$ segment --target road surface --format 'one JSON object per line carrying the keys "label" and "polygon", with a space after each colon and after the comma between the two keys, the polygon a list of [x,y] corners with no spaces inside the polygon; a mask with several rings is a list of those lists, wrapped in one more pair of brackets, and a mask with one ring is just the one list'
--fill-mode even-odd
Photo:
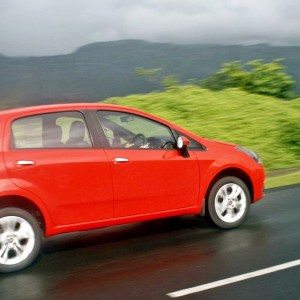
{"label": "road surface", "polygon": [[[179,217],[146,222],[54,237],[44,243],[42,256],[34,265],[20,272],[7,275],[0,274],[0,299],[86,299],[151,299],[171,299],[167,294],[184,289],[201,285],[293,261],[300,259],[300,185],[291,187],[271,190],[267,192],[264,200],[252,206],[247,221],[239,228],[227,231],[215,228],[192,216]],[[290,268],[184,296],[179,299],[300,299],[300,265]]]}

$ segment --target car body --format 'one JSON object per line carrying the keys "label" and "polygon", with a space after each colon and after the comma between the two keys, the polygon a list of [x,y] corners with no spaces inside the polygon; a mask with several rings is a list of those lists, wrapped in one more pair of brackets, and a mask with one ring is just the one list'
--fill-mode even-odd
{"label": "car body", "polygon": [[[264,181],[265,177],[263,166],[255,154],[235,145],[206,139],[184,129],[163,119],[135,109],[115,105],[81,103],[83,104],[64,104],[40,106],[0,111],[0,136],[1,146],[0,169],[0,271],[7,272],[18,270],[30,264],[38,253],[29,254],[21,260],[13,259],[13,245],[17,243],[17,233],[23,221],[34,229],[27,233],[37,241],[41,235],[48,237],[59,234],[178,215],[193,214],[207,215],[217,226],[228,228],[240,225],[248,210],[248,204],[256,202],[263,197]],[[245,207],[243,213],[237,220],[231,218],[228,222],[210,211],[209,197],[218,182],[227,178],[222,186],[229,191],[222,205],[226,202],[229,210],[234,188],[242,187]],[[8,263],[1,259],[1,255],[8,256],[9,251],[12,258],[7,258]],[[10,222],[19,225],[6,225]],[[14,228],[5,232],[9,226]],[[20,248],[27,248],[25,243]]]}

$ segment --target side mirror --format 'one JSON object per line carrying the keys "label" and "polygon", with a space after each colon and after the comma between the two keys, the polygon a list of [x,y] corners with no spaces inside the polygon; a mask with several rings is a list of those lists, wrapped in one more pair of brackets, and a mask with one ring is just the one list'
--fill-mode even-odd
{"label": "side mirror", "polygon": [[178,151],[179,149],[183,157],[189,157],[188,149],[187,148],[190,142],[187,138],[183,136],[179,136],[177,139],[177,143],[176,143]]}

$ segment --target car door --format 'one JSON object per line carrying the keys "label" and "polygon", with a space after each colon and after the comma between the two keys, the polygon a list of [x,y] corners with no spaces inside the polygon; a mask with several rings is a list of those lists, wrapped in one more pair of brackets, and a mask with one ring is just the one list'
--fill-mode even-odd
{"label": "car door", "polygon": [[15,184],[23,189],[29,190],[37,195],[47,206],[54,224],[58,226],[90,222],[113,218],[113,199],[110,167],[105,152],[100,148],[94,148],[84,115],[78,111],[65,111],[25,116],[10,120],[7,130],[7,136],[10,136],[10,145],[4,152],[5,163],[9,174]]}
{"label": "car door", "polygon": [[169,211],[173,211],[197,206],[199,193],[199,173],[198,162],[192,151],[189,157],[183,157],[178,150],[174,148],[175,139],[169,127],[163,124],[142,116],[125,112],[107,110],[97,111],[97,121],[100,126],[107,143],[105,150],[111,165],[113,182],[114,198],[114,211],[115,217],[123,217]]}

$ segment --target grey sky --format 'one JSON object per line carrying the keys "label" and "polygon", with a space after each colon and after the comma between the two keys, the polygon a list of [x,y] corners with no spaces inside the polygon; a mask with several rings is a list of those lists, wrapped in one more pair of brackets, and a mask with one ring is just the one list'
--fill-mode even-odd
{"label": "grey sky", "polygon": [[125,39],[141,39],[159,42],[186,43],[248,44],[261,43],[269,43],[277,45],[300,45],[300,0],[295,0],[0,0],[0,53],[7,55],[49,55],[73,52],[77,47],[92,42]]}

